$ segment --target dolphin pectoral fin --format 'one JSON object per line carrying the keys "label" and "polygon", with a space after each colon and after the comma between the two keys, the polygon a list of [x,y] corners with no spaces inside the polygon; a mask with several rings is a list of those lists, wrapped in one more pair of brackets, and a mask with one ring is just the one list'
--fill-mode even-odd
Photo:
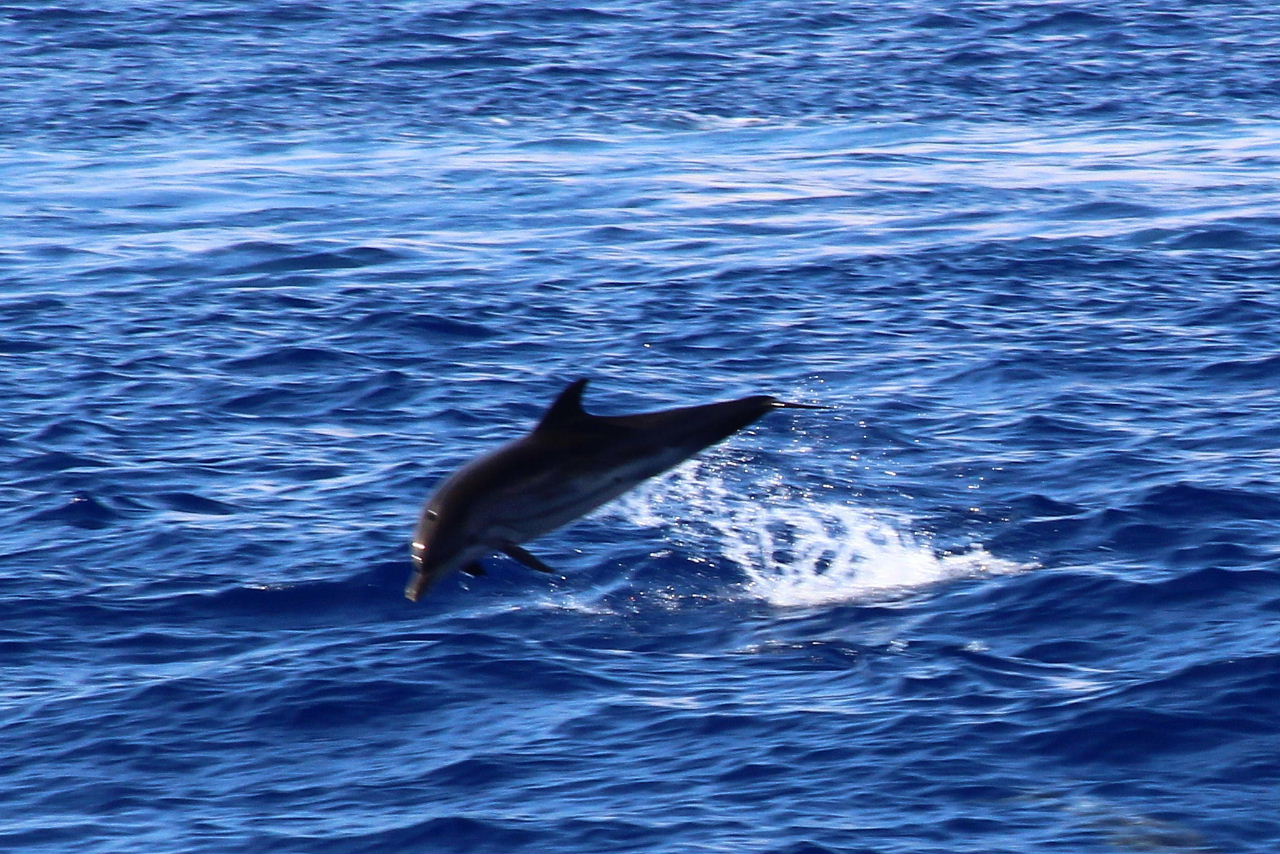
{"label": "dolphin pectoral fin", "polygon": [[548,574],[558,574],[558,573],[526,550],[514,543],[506,543],[501,546],[501,550],[507,555],[531,569]]}
{"label": "dolphin pectoral fin", "polygon": [[771,406],[775,408],[791,408],[800,409],[823,410],[830,410],[835,407],[798,403],[779,400],[775,398],[771,402]]}
{"label": "dolphin pectoral fin", "polygon": [[476,561],[462,568],[462,571],[467,574],[476,577],[487,575],[487,571],[479,561]]}

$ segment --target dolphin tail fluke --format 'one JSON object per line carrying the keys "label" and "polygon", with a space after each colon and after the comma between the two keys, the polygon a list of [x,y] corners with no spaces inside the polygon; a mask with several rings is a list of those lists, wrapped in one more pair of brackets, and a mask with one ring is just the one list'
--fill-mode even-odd
{"label": "dolphin tail fluke", "polygon": [[501,550],[510,557],[531,569],[541,572],[554,575],[558,573],[532,554],[515,543],[506,543],[501,546]]}

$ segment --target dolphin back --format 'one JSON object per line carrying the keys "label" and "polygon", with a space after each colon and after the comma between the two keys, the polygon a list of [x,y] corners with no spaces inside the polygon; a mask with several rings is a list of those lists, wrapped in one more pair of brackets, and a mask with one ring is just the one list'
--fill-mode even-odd
{"label": "dolphin back", "polygon": [[758,395],[727,401],[621,416],[595,415],[587,412],[581,401],[588,380],[578,379],[568,385],[550,406],[532,434],[544,440],[612,444],[619,449],[630,447],[641,453],[646,449],[682,450],[681,460],[736,433],[775,408],[793,406],[768,395]]}

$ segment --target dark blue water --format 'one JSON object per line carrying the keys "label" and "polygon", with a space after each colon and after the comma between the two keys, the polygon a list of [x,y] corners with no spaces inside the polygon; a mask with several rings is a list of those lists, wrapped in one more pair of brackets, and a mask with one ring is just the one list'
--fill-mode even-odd
{"label": "dark blue water", "polygon": [[[1,419],[0,848],[30,852],[576,852],[1275,851],[1280,838],[1280,23],[1269,3],[942,3],[146,2],[0,4],[0,381]],[[615,414],[765,392],[834,409],[780,413],[612,506],[530,546],[564,575],[550,579],[496,556],[483,579],[454,575],[417,606],[402,598],[415,513],[434,484],[461,462],[524,430],[574,376],[592,376],[588,407]]]}

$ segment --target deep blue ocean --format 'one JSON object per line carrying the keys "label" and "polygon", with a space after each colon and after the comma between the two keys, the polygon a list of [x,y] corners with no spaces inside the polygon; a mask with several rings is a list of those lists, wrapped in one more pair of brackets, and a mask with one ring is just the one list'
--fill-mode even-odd
{"label": "deep blue ocean", "polygon": [[[30,852],[509,854],[925,852],[1276,852],[1280,839],[1280,16],[1271,2],[867,2],[103,0],[0,1],[0,557],[0,850]],[[417,605],[403,598],[413,526],[424,498],[456,466],[528,430],[566,382],[589,376],[588,409],[615,415],[766,393],[831,409],[778,412],[597,513],[528,545],[561,575],[544,576],[496,555],[481,579],[455,573]]]}

